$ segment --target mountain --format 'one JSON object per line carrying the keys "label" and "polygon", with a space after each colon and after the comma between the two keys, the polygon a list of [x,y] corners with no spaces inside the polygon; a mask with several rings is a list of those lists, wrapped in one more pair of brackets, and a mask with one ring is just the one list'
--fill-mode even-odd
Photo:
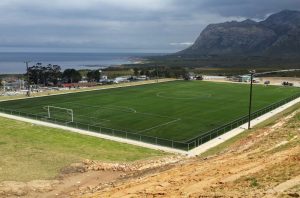
{"label": "mountain", "polygon": [[200,57],[209,56],[255,56],[278,57],[278,55],[286,57],[300,57],[300,11],[294,11],[286,10],[269,16],[266,20],[260,22],[256,22],[249,19],[241,22],[237,22],[235,21],[208,25],[202,32],[193,45],[186,49],[177,53],[175,55]]}

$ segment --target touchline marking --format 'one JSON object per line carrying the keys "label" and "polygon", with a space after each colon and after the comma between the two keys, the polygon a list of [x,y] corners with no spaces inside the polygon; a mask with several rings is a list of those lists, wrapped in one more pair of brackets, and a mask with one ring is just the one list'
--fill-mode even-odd
{"label": "touchline marking", "polygon": [[173,99],[177,100],[175,99],[182,100],[189,100],[201,98],[208,98],[212,96],[211,94],[204,94],[192,97],[178,97],[166,96],[162,95],[166,92],[158,92],[156,95],[157,97],[169,99]]}
{"label": "touchline marking", "polygon": [[150,128],[143,130],[137,132],[137,133],[141,133],[147,131],[149,131],[156,128],[163,126],[168,125],[172,123],[177,122],[181,120],[179,117],[178,119],[170,121],[171,122],[164,123]]}
{"label": "touchline marking", "polygon": [[[69,103],[74,105],[86,107],[91,108],[98,108],[100,109],[95,112],[97,112],[102,109],[106,109],[118,111],[129,113],[136,113],[138,112],[134,109],[129,107],[123,106],[116,106],[112,105],[102,106],[97,106],[87,105],[76,103],[69,102]],[[116,107],[118,108],[113,108]]]}

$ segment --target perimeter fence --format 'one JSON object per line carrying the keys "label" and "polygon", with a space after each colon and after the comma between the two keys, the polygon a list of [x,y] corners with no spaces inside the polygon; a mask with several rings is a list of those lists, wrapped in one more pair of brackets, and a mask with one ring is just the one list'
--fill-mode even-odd
{"label": "perimeter fence", "polygon": [[[66,120],[54,118],[50,118],[45,116],[23,112],[17,110],[13,110],[0,107],[0,112],[21,117],[57,124],[65,126],[84,130],[101,134],[113,136],[132,140],[139,141],[145,143],[173,148],[188,151],[201,145],[223,134],[248,122],[248,116],[244,116],[217,128],[209,131],[199,136],[193,138],[186,141],[178,141],[151,136],[147,136],[142,134],[131,132],[95,125],[88,124],[74,121],[75,122],[67,122]],[[266,107],[256,111],[251,114],[251,119],[254,119],[283,105],[299,97],[300,97],[300,93],[297,94],[270,105]]]}

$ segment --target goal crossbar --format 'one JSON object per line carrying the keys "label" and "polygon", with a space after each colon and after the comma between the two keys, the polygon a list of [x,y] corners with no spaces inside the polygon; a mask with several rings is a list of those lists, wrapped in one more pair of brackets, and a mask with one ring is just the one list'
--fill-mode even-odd
{"label": "goal crossbar", "polygon": [[64,108],[60,107],[52,106],[46,106],[43,108],[47,109],[48,114],[48,118],[51,118],[51,110],[49,109],[54,109],[65,110],[71,117],[71,122],[74,122],[74,118],[73,109]]}

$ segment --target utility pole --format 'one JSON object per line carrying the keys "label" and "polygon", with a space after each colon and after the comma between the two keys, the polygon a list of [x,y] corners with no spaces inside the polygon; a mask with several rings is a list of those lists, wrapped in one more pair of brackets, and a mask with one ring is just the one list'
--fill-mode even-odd
{"label": "utility pole", "polygon": [[3,80],[3,88],[5,94],[6,91],[6,81]]}
{"label": "utility pole", "polygon": [[253,85],[253,77],[255,73],[255,70],[251,71],[250,72],[250,76],[251,74],[250,79],[250,87],[249,102],[249,107],[248,122],[248,129],[252,128],[251,127],[251,115],[252,105],[252,101]]}
{"label": "utility pole", "polygon": [[279,70],[264,72],[258,73],[257,74],[255,70],[250,71],[251,78],[249,79],[251,80],[250,85],[249,103],[249,107],[248,122],[248,129],[252,128],[251,127],[251,118],[252,104],[252,100],[253,84],[253,80],[254,76],[261,76],[267,74],[274,74],[278,73],[291,72],[300,71],[300,69],[288,69],[284,70]]}
{"label": "utility pole", "polygon": [[158,67],[156,65],[156,80],[158,84]]}
{"label": "utility pole", "polygon": [[27,78],[27,90],[28,88],[27,92],[27,96],[30,97],[31,93],[30,88],[30,81],[29,68],[28,63],[29,65],[30,61],[25,61],[24,63],[26,64]]}

